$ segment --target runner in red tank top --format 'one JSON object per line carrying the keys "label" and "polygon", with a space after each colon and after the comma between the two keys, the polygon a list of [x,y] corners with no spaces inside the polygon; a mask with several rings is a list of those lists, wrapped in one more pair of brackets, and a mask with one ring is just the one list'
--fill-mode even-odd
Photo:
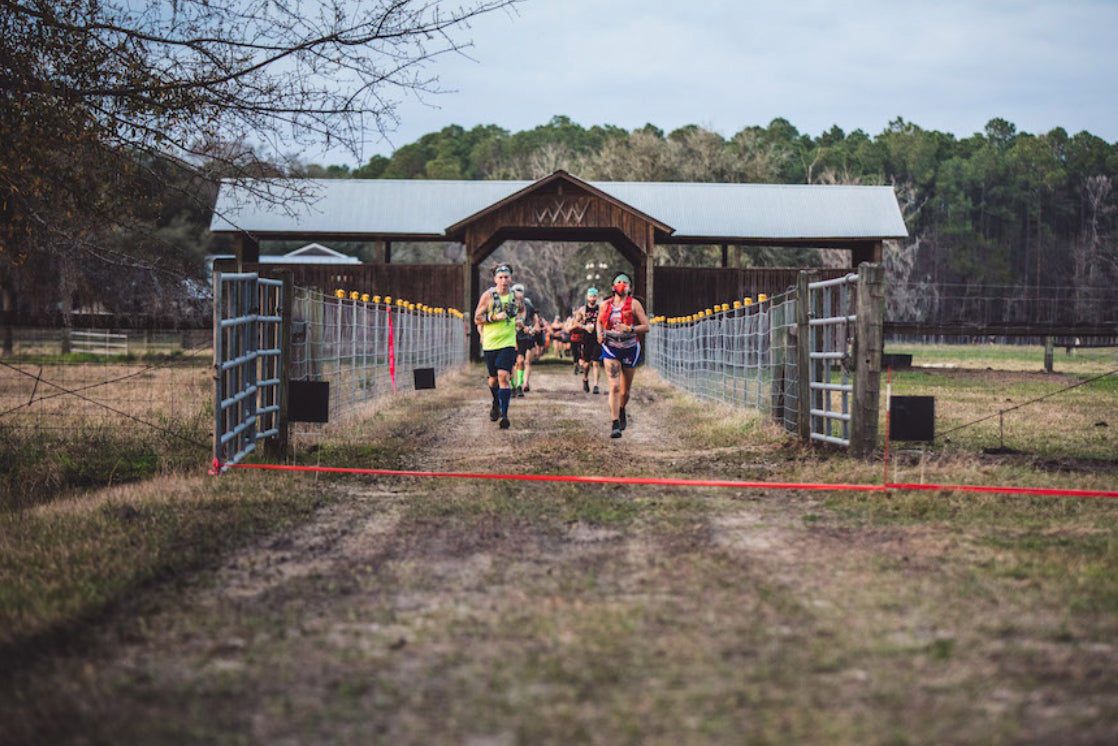
{"label": "runner in red tank top", "polygon": [[602,345],[602,356],[610,386],[609,401],[612,421],[611,438],[620,438],[627,426],[626,407],[629,399],[636,366],[640,359],[641,347],[637,334],[650,332],[649,322],[642,304],[631,296],[631,281],[627,275],[621,273],[613,280],[613,297],[605,303],[600,311],[596,328],[599,341]]}

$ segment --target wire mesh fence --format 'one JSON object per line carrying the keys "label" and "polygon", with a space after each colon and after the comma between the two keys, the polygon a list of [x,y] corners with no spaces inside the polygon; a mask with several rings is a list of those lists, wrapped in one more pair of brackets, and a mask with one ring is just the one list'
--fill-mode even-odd
{"label": "wire mesh fence", "polygon": [[658,318],[646,341],[648,363],[667,381],[701,398],[754,409],[778,419],[788,431],[796,431],[798,409],[795,296],[790,293],[753,304],[725,304],[685,317]]}
{"label": "wire mesh fence", "polygon": [[313,289],[296,287],[292,307],[292,337],[289,376],[292,381],[326,381],[330,383],[330,418],[344,417],[362,404],[412,388],[416,370],[429,369],[438,374],[463,365],[467,358],[467,340],[464,316],[455,309],[432,308],[389,298],[328,295]]}

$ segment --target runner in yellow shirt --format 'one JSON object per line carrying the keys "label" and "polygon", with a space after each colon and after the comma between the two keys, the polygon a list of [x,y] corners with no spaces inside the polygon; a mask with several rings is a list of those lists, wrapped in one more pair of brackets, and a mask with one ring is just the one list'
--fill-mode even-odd
{"label": "runner in yellow shirt", "polygon": [[489,420],[498,421],[501,429],[509,429],[508,409],[511,396],[511,374],[517,358],[516,333],[517,301],[511,289],[512,271],[510,265],[502,264],[493,269],[494,286],[481,295],[474,316],[474,322],[481,328],[481,342],[489,376],[488,383],[492,397]]}

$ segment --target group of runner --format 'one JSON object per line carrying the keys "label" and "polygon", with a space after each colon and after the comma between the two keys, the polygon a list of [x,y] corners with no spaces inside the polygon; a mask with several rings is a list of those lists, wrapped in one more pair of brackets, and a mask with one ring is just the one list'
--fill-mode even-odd
{"label": "group of runner", "polygon": [[[481,336],[491,395],[490,419],[504,429],[511,427],[508,415],[510,399],[530,391],[531,362],[546,346],[545,331],[551,334],[553,348],[561,357],[568,343],[577,374],[581,372],[584,392],[598,394],[600,370],[604,366],[609,384],[610,438],[620,438],[628,425],[626,411],[636,367],[641,357],[641,348],[638,335],[650,331],[648,318],[640,301],[632,297],[632,280],[623,272],[614,278],[609,299],[600,304],[597,289],[588,289],[585,304],[577,309],[565,325],[557,319],[545,327],[532,303],[525,297],[523,285],[512,284],[512,268],[505,263],[493,269],[494,286],[482,293],[473,317]],[[593,390],[590,383],[591,370],[594,374]]]}

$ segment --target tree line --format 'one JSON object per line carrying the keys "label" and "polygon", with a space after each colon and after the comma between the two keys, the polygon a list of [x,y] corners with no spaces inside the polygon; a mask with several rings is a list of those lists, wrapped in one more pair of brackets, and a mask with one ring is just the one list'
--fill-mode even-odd
{"label": "tree line", "polygon": [[[1118,196],[1113,187],[1118,169],[1118,146],[1085,131],[1070,135],[1060,126],[1040,135],[1020,131],[1005,119],[992,119],[981,132],[965,137],[927,129],[899,117],[874,137],[859,129],[848,133],[837,126],[815,137],[800,132],[790,121],[779,117],[765,126],[748,126],[728,138],[693,124],[667,133],[651,124],[631,132],[611,125],[584,127],[562,115],[532,129],[512,133],[495,125],[444,128],[397,149],[390,157],[378,155],[356,168],[294,163],[294,175],[318,178],[468,179],[538,179],[561,168],[590,181],[678,181],[890,185],[896,193],[909,233],[908,240],[886,251],[891,282],[916,294],[921,286],[997,286],[1006,296],[1027,295],[1041,287],[1106,288],[1118,281]],[[749,249],[746,261],[759,266],[827,264],[847,261],[846,252]],[[714,266],[720,253],[716,247],[658,247],[657,263]],[[582,246],[565,251],[569,281],[578,281],[583,261],[600,261],[604,255]],[[549,255],[564,251],[549,246]]]}
{"label": "tree line", "polygon": [[[562,168],[586,180],[674,181],[891,185],[899,197],[910,238],[886,252],[891,281],[905,287],[997,284],[1024,295],[1042,286],[1113,287],[1118,279],[1118,199],[1114,187],[1118,147],[1088,132],[1023,133],[1006,120],[994,119],[980,132],[962,138],[897,119],[876,135],[834,127],[813,137],[785,119],[745,127],[728,137],[691,124],[667,133],[652,124],[631,131],[611,125],[583,126],[562,115],[527,131],[511,132],[497,125],[445,128],[357,166],[313,164],[286,154],[339,145],[355,154],[372,133],[394,129],[397,102],[404,94],[437,94],[439,82],[423,72],[430,59],[464,49],[459,37],[471,18],[513,5],[519,0],[473,0],[449,10],[438,0],[312,0],[308,3],[195,0],[139,4],[112,0],[0,0],[0,273],[4,320],[64,321],[78,308],[176,318],[205,311],[205,255],[224,251],[207,231],[219,179],[246,182],[260,176],[337,178],[536,179]],[[616,264],[616,254],[603,246],[549,246],[549,260],[563,269],[539,275],[558,309],[580,296],[588,265]],[[834,263],[846,254],[750,248],[744,258],[758,266]],[[718,247],[658,247],[656,262],[712,266],[721,254]],[[393,260],[453,261],[461,254],[453,247],[394,246]]]}

